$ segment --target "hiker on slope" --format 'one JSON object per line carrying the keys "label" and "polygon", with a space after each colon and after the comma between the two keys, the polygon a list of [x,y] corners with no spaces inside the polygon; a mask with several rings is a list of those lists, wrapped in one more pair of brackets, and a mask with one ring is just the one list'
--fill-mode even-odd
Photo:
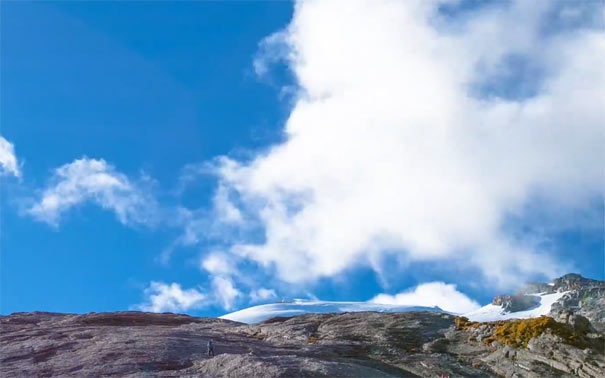
{"label": "hiker on slope", "polygon": [[208,357],[214,357],[214,353],[213,342],[211,338],[207,343],[207,349]]}

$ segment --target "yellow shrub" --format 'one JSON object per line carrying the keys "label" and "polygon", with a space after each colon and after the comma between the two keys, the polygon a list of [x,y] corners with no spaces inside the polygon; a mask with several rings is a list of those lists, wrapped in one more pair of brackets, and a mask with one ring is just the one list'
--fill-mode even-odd
{"label": "yellow shrub", "polygon": [[573,330],[568,327],[564,324],[556,322],[553,318],[546,316],[542,316],[538,318],[502,321],[496,322],[496,326],[495,330],[491,336],[483,340],[484,343],[488,344],[495,340],[515,347],[527,347],[528,342],[533,338],[541,335],[546,332],[556,335],[562,338],[564,342],[574,345],[580,346],[581,342]]}
{"label": "yellow shrub", "polygon": [[475,328],[482,324],[479,322],[471,322],[465,317],[456,317],[454,320],[456,326],[460,329],[467,329],[472,327]]}
{"label": "yellow shrub", "polygon": [[476,328],[483,324],[488,325],[493,331],[491,335],[481,340],[486,344],[490,344],[495,341],[516,347],[527,347],[528,342],[533,338],[541,335],[546,332],[561,337],[563,342],[580,347],[586,347],[586,339],[581,333],[562,323],[557,322],[553,318],[546,316],[535,318],[507,320],[483,323],[470,321],[464,317],[459,317],[455,318],[455,324],[459,329],[468,330],[471,328]]}

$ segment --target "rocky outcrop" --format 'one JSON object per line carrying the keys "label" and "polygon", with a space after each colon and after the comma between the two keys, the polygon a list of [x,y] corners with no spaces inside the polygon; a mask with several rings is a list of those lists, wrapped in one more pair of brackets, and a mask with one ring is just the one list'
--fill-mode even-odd
{"label": "rocky outcrop", "polygon": [[548,293],[552,293],[554,292],[552,284],[537,282],[532,282],[528,283],[517,292],[520,294],[529,294]]}
{"label": "rocky outcrop", "polygon": [[569,291],[551,307],[551,315],[554,317],[560,317],[559,313],[566,313],[571,312],[588,318],[596,329],[605,332],[605,285],[594,285],[593,286],[583,287],[579,289]]}
{"label": "rocky outcrop", "polygon": [[469,333],[469,341],[477,341],[492,348],[481,360],[491,367],[492,372],[505,377],[520,376],[532,377],[559,376],[605,377],[605,336],[595,332],[587,318],[570,313],[560,322],[548,316],[529,319],[517,319],[482,323],[469,321],[465,318],[457,318],[455,322],[457,329]]}
{"label": "rocky outcrop", "polygon": [[605,281],[590,279],[575,273],[570,273],[554,280],[550,283],[542,283],[538,282],[528,283],[515,294],[509,295],[501,295],[494,298],[492,304],[499,306],[507,313],[512,313],[527,310],[539,303],[540,299],[539,295],[558,293],[564,293],[557,301],[552,304],[549,315],[555,318],[560,318],[565,314],[573,313],[587,318],[595,329],[605,333]]}
{"label": "rocky outcrop", "polygon": [[532,308],[540,303],[540,298],[536,296],[531,295],[519,294],[515,294],[511,295],[503,295],[495,297],[491,304],[501,306],[506,312],[514,312],[523,311]]}
{"label": "rocky outcrop", "polygon": [[[605,358],[601,347],[602,335],[594,330],[587,319],[574,314],[561,314],[560,323],[550,318],[534,328],[512,322],[472,323],[450,315],[436,312],[311,314],[292,317],[271,319],[262,323],[249,325],[225,320],[193,317],[184,315],[121,312],[79,315],[46,313],[21,313],[0,317],[0,377],[97,377],[104,376],[127,377],[379,377],[436,377],[443,375],[454,377],[521,377],[560,376],[603,377]],[[524,338],[521,344],[498,337],[499,327],[516,330]],[[216,355],[213,359],[206,356],[205,344],[210,337],[214,342]]]}
{"label": "rocky outcrop", "polygon": [[595,280],[583,277],[579,274],[575,273],[570,273],[554,280],[552,286],[553,290],[558,291],[564,291],[581,290],[589,288],[598,288],[605,289],[605,282],[603,281]]}
{"label": "rocky outcrop", "polygon": [[553,290],[567,293],[552,305],[550,315],[556,318],[560,317],[559,313],[574,313],[586,317],[591,323],[593,327],[601,332],[605,332],[605,281],[596,280],[585,278],[577,274],[572,273],[561,277],[553,281]]}

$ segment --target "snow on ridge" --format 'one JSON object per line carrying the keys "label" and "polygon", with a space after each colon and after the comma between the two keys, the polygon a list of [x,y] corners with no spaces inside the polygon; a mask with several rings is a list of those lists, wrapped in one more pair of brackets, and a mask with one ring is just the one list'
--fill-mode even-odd
{"label": "snow on ridge", "polygon": [[392,305],[378,304],[366,302],[335,302],[312,300],[310,301],[297,299],[291,302],[275,303],[256,306],[248,308],[221,316],[218,318],[236,321],[249,324],[263,321],[273,317],[281,316],[283,317],[315,313],[333,313],[370,311],[377,312],[391,312],[395,313],[400,312],[423,311],[438,312],[446,312],[437,307],[413,306]]}
{"label": "snow on ridge", "polygon": [[[282,302],[255,306],[224,315],[218,318],[250,324],[260,322],[275,317],[285,317],[306,314],[321,313],[363,312],[363,311],[396,313],[418,311],[442,312],[449,313],[437,307],[390,305],[365,302],[337,302],[295,299],[289,302]],[[549,314],[553,304],[568,292],[548,293],[533,294],[540,298],[540,303],[527,310],[515,312],[507,312],[500,306],[489,304],[471,312],[462,315],[473,321],[481,322],[514,319],[533,318]]]}
{"label": "snow on ridge", "polygon": [[514,312],[507,312],[500,306],[489,304],[476,310],[462,315],[473,321],[483,322],[512,319],[516,319],[533,318],[549,314],[551,308],[554,303],[568,292],[555,292],[557,293],[547,294],[543,293],[535,295],[540,298],[540,303],[537,305],[527,310]]}

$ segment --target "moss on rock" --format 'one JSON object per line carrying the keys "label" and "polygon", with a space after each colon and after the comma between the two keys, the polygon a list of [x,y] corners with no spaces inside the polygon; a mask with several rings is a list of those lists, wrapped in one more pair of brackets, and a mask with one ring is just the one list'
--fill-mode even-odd
{"label": "moss on rock", "polygon": [[473,322],[469,321],[469,319],[465,317],[457,317],[453,320],[457,328],[465,330],[469,328],[476,328],[482,324],[483,323],[477,322]]}
{"label": "moss on rock", "polygon": [[586,342],[584,333],[565,324],[556,321],[552,318],[548,316],[542,316],[537,318],[505,320],[501,321],[483,323],[470,321],[464,317],[457,317],[454,322],[459,329],[468,330],[472,328],[477,328],[483,324],[487,325],[490,330],[492,330],[491,335],[482,339],[482,342],[489,345],[495,341],[515,347],[521,347],[526,348],[530,340],[543,334],[548,333],[560,337],[565,343],[579,347],[586,347]]}
{"label": "moss on rock", "polygon": [[498,322],[493,335],[484,340],[485,344],[496,340],[502,343],[517,347],[527,347],[528,342],[533,338],[541,335],[544,333],[549,333],[560,337],[565,343],[580,347],[584,346],[583,340],[584,336],[576,332],[570,327],[562,323],[557,322],[553,318],[546,316],[542,316],[538,318],[534,318],[517,320],[511,320]]}

